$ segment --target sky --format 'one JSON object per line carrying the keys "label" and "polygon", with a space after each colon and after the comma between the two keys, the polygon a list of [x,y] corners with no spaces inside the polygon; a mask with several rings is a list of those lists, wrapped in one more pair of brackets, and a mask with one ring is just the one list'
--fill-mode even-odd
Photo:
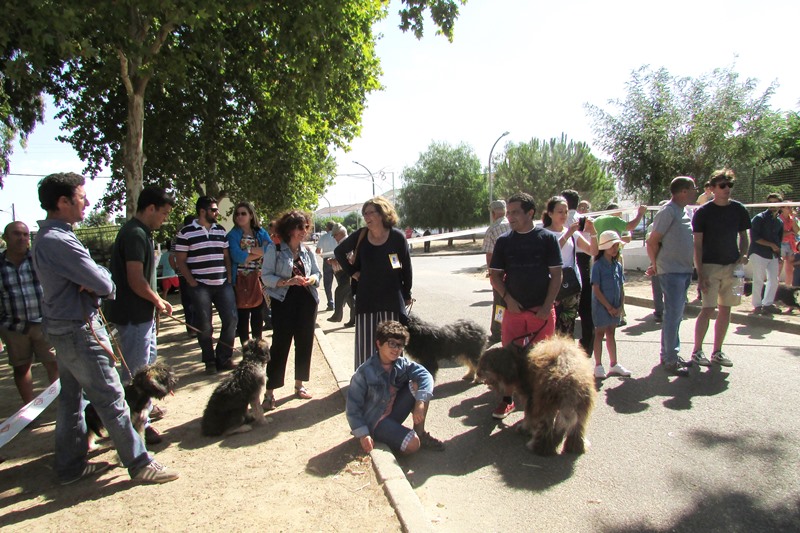
{"label": "sky", "polygon": [[[797,49],[794,22],[800,18],[800,2],[779,0],[745,1],[703,0],[665,2],[566,0],[551,2],[527,0],[471,0],[461,8],[451,44],[429,23],[422,41],[398,29],[398,0],[392,0],[388,18],[375,26],[383,36],[376,47],[384,73],[381,79],[384,90],[369,94],[360,136],[353,141],[349,153],[337,152],[338,175],[335,183],[320,199],[318,207],[362,202],[372,196],[372,180],[361,164],[372,172],[377,195],[402,186],[402,169],[413,166],[432,141],[470,145],[486,167],[492,145],[503,132],[510,132],[495,148],[497,154],[506,142],[526,142],[533,138],[548,139],[566,133],[570,139],[593,144],[594,138],[585,107],[587,103],[610,109],[609,100],[625,98],[626,85],[632,72],[645,65],[667,69],[672,75],[697,77],[716,68],[734,66],[741,79],[757,78],[761,94],[773,80],[780,84],[771,100],[773,109],[800,111],[800,72],[794,59]],[[13,203],[17,218],[34,228],[43,214],[36,197],[36,184],[42,175],[60,171],[82,172],[83,165],[68,145],[54,141],[60,125],[51,118],[32,133],[26,150],[17,146],[11,161],[11,174],[0,192],[0,226],[10,222]],[[108,180],[100,179],[86,186],[90,202],[98,200]]]}

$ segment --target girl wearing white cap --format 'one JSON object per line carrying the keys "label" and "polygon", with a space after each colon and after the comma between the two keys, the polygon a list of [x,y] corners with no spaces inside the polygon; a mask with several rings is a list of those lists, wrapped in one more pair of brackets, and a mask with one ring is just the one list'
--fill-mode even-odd
{"label": "girl wearing white cap", "polygon": [[[608,376],[630,377],[631,372],[618,363],[615,336],[615,331],[620,322],[621,309],[623,298],[623,290],[624,276],[622,267],[618,259],[620,247],[623,242],[618,234],[611,229],[600,234],[598,245],[600,252],[597,256],[591,272],[592,296],[592,315],[595,328],[594,344],[593,348],[596,365],[595,370],[595,377],[600,380]],[[607,375],[602,363],[602,344],[605,336],[611,366]]]}

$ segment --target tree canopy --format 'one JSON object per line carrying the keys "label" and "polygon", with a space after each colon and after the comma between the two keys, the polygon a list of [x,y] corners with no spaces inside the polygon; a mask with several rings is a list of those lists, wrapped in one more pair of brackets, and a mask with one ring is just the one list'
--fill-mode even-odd
{"label": "tree canopy", "polygon": [[[285,0],[238,4],[216,0],[147,0],[98,3],[93,0],[23,0],[3,2],[4,22],[0,24],[2,91],[0,98],[3,142],[17,134],[24,137],[41,118],[41,95],[44,90],[53,95],[70,132],[64,137],[87,163],[86,171],[92,176],[108,163],[115,179],[110,200],[124,201],[130,217],[143,182],[171,183],[181,193],[204,191],[219,196],[245,196],[274,207],[311,205],[334,173],[330,147],[346,147],[358,132],[367,94],[379,88],[380,64],[374,52],[373,24],[385,15],[388,3],[381,0]],[[403,0],[401,27],[421,36],[425,11],[430,10],[433,21],[450,40],[461,0]]]}
{"label": "tree canopy", "polygon": [[586,143],[570,140],[563,132],[561,137],[548,140],[541,140],[534,138],[527,142],[507,144],[504,150],[496,156],[495,190],[499,199],[521,191],[531,194],[537,202],[537,213],[541,213],[548,199],[566,189],[573,189],[596,206],[605,204],[615,196],[614,177],[605,169],[605,164],[592,154],[590,148]]}
{"label": "tree canopy", "polygon": [[402,175],[405,185],[399,196],[400,200],[399,211],[403,225],[426,228],[450,228],[467,227],[484,221],[487,217],[485,208],[488,199],[487,184],[482,173],[479,159],[472,149],[463,143],[456,147],[440,142],[433,142],[419,158],[414,166],[404,168]]}
{"label": "tree canopy", "polygon": [[775,159],[777,137],[782,121],[780,114],[770,108],[769,101],[775,89],[774,82],[762,93],[757,92],[757,80],[750,78],[741,81],[733,68],[720,68],[696,78],[672,76],[665,68],[653,70],[647,65],[632,73],[624,100],[611,100],[609,111],[587,104],[587,108],[599,146],[611,157],[610,168],[621,180],[625,190],[651,202],[668,196],[668,184],[677,175],[689,175],[700,181],[706,179],[715,168],[731,167],[741,176],[764,176],[783,163]]}

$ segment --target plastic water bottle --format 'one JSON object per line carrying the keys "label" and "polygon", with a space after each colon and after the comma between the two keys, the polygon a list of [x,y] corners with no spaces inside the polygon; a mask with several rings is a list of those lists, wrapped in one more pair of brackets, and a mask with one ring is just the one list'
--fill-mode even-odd
{"label": "plastic water bottle", "polygon": [[734,276],[734,282],[732,288],[733,294],[736,296],[741,297],[743,293],[744,289],[745,272],[743,265],[739,264],[735,267],[733,274]]}

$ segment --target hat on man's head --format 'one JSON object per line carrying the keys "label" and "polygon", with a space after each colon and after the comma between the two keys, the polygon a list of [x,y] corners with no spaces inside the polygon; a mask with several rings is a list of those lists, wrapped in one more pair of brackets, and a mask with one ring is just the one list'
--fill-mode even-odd
{"label": "hat on man's head", "polygon": [[489,207],[492,211],[497,210],[505,210],[506,208],[506,202],[503,200],[495,200],[495,201],[490,202]]}
{"label": "hat on man's head", "polygon": [[624,245],[624,241],[622,241],[618,233],[612,230],[608,230],[601,233],[598,242],[598,246],[599,250],[603,250],[610,249],[615,243],[619,243],[621,247]]}

